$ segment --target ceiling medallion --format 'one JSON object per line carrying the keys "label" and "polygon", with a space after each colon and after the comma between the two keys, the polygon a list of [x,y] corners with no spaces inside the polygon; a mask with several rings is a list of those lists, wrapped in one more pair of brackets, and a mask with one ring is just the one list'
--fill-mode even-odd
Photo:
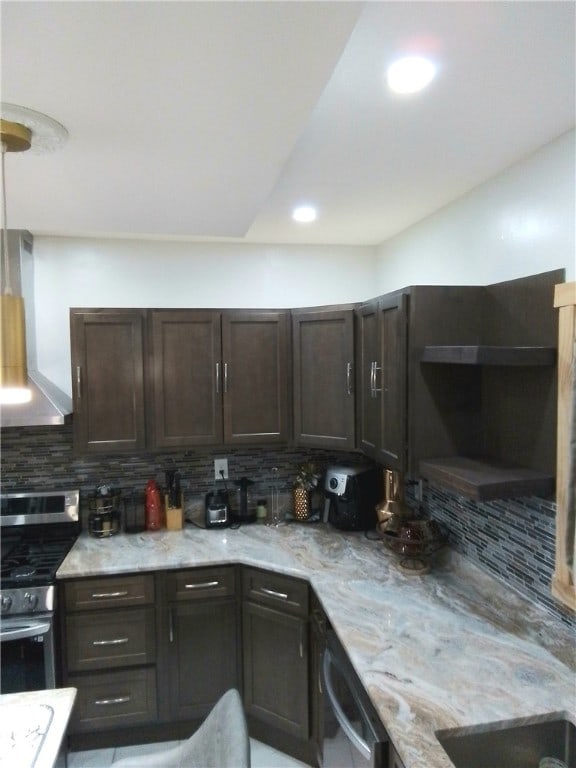
{"label": "ceiling medallion", "polygon": [[[51,152],[61,148],[66,142],[68,138],[68,130],[55,120],[44,114],[18,105],[2,102],[0,106],[0,115],[2,122],[2,140],[7,146],[7,151],[25,151],[29,148],[32,153]],[[28,146],[24,146],[11,148],[9,141],[18,142],[18,139],[14,137],[14,126],[18,127],[16,133],[28,135]],[[6,132],[8,141],[4,137]]]}

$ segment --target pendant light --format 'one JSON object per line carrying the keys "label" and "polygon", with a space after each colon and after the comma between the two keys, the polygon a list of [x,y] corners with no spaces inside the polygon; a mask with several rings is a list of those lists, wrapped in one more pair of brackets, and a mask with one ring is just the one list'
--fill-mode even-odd
{"label": "pendant light", "polygon": [[1,184],[2,202],[1,271],[2,289],[0,296],[0,404],[7,405],[27,402],[32,398],[28,382],[24,301],[22,295],[15,295],[13,290],[10,257],[8,250],[8,237],[5,159],[7,153],[31,151],[49,151],[61,145],[67,138],[67,132],[60,124],[43,114],[15,105],[4,103],[0,106],[1,169],[2,173]]}

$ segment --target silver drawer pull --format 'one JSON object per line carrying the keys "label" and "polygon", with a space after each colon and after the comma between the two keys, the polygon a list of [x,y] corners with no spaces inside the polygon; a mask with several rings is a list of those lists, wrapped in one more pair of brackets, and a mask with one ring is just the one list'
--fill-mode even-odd
{"label": "silver drawer pull", "polygon": [[112,598],[116,598],[126,596],[128,595],[128,591],[115,591],[117,592],[98,593],[94,593],[90,596],[95,599]]}
{"label": "silver drawer pull", "polygon": [[216,581],[204,582],[192,584],[184,584],[185,589],[192,589],[209,588],[219,586],[219,582],[217,579]]}
{"label": "silver drawer pull", "polygon": [[271,596],[285,600],[289,597],[287,593],[280,592],[272,590],[267,588],[262,587],[261,586],[260,591],[270,596]]}
{"label": "silver drawer pull", "polygon": [[93,646],[112,646],[129,643],[129,638],[117,638],[119,639],[103,640],[96,640],[92,642]]}
{"label": "silver drawer pull", "polygon": [[131,700],[131,696],[124,696],[120,697],[108,699],[95,700],[94,703],[95,705],[100,706],[116,705],[126,703]]}

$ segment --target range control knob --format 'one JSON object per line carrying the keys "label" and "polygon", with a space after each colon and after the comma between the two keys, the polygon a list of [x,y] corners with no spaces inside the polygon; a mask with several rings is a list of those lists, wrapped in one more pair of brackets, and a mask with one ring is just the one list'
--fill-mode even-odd
{"label": "range control knob", "polygon": [[12,597],[8,595],[2,595],[0,603],[1,605],[1,613],[4,614],[9,612],[12,606]]}
{"label": "range control knob", "polygon": [[38,596],[34,593],[26,592],[24,596],[24,603],[29,610],[33,610],[37,607],[38,601]]}
{"label": "range control knob", "polygon": [[335,490],[338,486],[338,482],[337,478],[333,477],[329,480],[329,485],[332,490]]}

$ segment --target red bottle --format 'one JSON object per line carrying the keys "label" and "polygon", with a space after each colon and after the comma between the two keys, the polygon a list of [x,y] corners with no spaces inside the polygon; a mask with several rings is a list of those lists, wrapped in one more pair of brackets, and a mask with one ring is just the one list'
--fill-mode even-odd
{"label": "red bottle", "polygon": [[160,530],[162,526],[162,506],[160,490],[155,480],[149,480],[146,485],[145,500],[146,524],[146,529],[151,531]]}

